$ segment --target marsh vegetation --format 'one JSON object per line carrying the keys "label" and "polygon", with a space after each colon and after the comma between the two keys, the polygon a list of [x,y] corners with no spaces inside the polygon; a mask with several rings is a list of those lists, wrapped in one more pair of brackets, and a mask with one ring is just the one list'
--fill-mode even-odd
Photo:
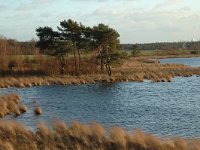
{"label": "marsh vegetation", "polygon": [[5,117],[3,116],[14,114],[16,116],[21,115],[19,114],[24,113],[28,111],[28,108],[20,101],[20,97],[16,94],[10,94],[8,95],[0,96],[0,117]]}
{"label": "marsh vegetation", "polygon": [[[101,83],[109,83],[135,81],[140,82],[147,80],[154,82],[171,82],[175,76],[189,77],[195,75],[200,76],[200,67],[192,67],[181,64],[161,64],[158,58],[173,57],[184,57],[199,56],[199,42],[189,42],[183,47],[183,43],[160,43],[125,45],[120,45],[119,34],[116,30],[109,26],[104,24],[99,24],[92,27],[86,26],[73,20],[69,19],[60,22],[60,26],[55,30],[48,26],[36,28],[36,33],[39,39],[38,41],[33,40],[26,42],[21,42],[0,37],[0,88],[21,88],[46,85],[59,85]],[[86,125],[74,122],[69,126],[61,121],[57,121],[50,127],[42,123],[34,131],[17,122],[11,121],[0,120],[0,149],[10,150],[17,149],[31,149],[35,150],[40,149],[96,149],[101,150],[105,149],[112,150],[118,149],[149,150],[200,150],[200,141],[196,139],[166,138],[161,139],[151,134],[146,134],[141,131],[135,131],[133,134],[119,127],[112,127],[109,129],[104,129],[100,124],[94,123]],[[20,101],[20,97],[14,94],[0,96],[0,117],[4,117],[7,115],[12,115],[17,116],[28,111],[28,108]],[[41,117],[44,109],[36,105],[33,110],[36,117]],[[149,105],[143,112],[151,111]],[[130,101],[126,104],[126,108],[131,104]],[[123,51],[128,47],[128,51]],[[117,107],[117,112],[121,109]],[[89,109],[96,109],[91,107]],[[59,104],[55,104],[54,107]]]}
{"label": "marsh vegetation", "polygon": [[198,67],[191,67],[181,64],[160,64],[158,60],[145,58],[139,57],[141,58],[131,58],[125,61],[124,62],[120,67],[113,67],[112,72],[112,77],[109,77],[108,75],[100,73],[90,74],[75,76],[68,75],[62,76],[50,76],[46,75],[40,76],[16,76],[10,77],[8,76],[0,77],[1,82],[0,83],[0,88],[19,87],[28,87],[44,85],[51,85],[55,84],[58,85],[77,84],[81,84],[101,82],[111,82],[137,81],[142,82],[145,80],[150,80],[153,82],[171,82],[174,77],[177,76],[181,76],[188,77],[194,75],[200,75],[200,68]]}
{"label": "marsh vegetation", "polygon": [[10,121],[0,121],[0,149],[9,150],[20,150],[24,149],[39,150],[49,149],[53,150],[62,149],[74,150],[79,149],[86,150],[126,150],[130,149],[137,150],[200,150],[200,141],[197,139],[166,138],[161,139],[151,134],[146,134],[139,130],[130,133],[126,132],[123,128],[117,127],[112,127],[107,131],[99,124],[95,123],[95,122],[87,125],[81,124],[77,122],[73,122],[69,127],[64,122],[56,120],[51,128],[47,127],[48,126],[43,123],[40,124],[35,132],[31,131],[21,124],[16,122]]}

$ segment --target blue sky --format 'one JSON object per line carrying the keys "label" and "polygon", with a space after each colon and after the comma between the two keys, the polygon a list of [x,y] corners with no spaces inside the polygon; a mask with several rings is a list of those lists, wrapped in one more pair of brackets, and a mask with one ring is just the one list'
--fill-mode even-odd
{"label": "blue sky", "polygon": [[40,26],[52,26],[55,30],[61,20],[73,19],[86,25],[91,26],[96,25],[99,23],[105,23],[116,29],[120,35],[120,39],[122,43],[143,43],[154,42],[171,41],[190,40],[193,38],[200,40],[200,0],[0,0],[0,34],[4,35],[8,38],[14,38],[21,41],[26,40],[30,40],[33,38],[37,38],[35,34],[35,29]]}

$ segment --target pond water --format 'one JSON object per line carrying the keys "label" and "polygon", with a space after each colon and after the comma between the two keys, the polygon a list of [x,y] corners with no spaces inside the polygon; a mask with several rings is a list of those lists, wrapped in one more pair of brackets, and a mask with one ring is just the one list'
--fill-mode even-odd
{"label": "pond water", "polygon": [[[50,86],[44,86],[29,88],[19,88],[1,89],[0,94],[5,93],[14,92],[19,94],[24,104],[29,107],[29,111],[26,113],[18,117],[10,116],[4,119],[13,119],[21,122],[33,129],[41,122],[45,121],[49,125],[54,119],[58,118],[68,123],[74,120],[80,121],[82,123],[89,123],[93,121],[96,121],[102,124],[106,127],[110,127],[114,125],[120,126],[129,131],[139,128],[147,132],[149,132],[159,136],[170,136],[193,137],[200,137],[200,77],[193,76],[188,78],[182,77],[177,77],[173,79],[173,82],[167,83],[152,83],[148,81],[142,82],[125,82],[109,84],[102,84],[102,83],[82,85],[74,85],[58,86],[54,85]],[[42,107],[43,113],[41,116],[35,116],[33,112],[34,106],[38,105]]]}
{"label": "pond water", "polygon": [[200,67],[200,57],[194,57],[190,58],[172,58],[160,59],[160,62],[164,64],[169,63],[179,64],[183,64],[188,65],[194,67]]}

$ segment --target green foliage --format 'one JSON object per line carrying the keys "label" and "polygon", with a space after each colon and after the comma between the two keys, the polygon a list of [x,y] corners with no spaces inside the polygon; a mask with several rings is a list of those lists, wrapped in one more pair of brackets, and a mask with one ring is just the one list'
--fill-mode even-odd
{"label": "green foliage", "polygon": [[76,48],[81,48],[80,44],[84,38],[84,36],[83,31],[85,27],[80,23],[77,23],[77,22],[70,19],[69,20],[65,20],[61,22],[60,23],[60,27],[58,27],[58,29],[60,32],[60,39],[66,41],[71,42],[73,47],[75,48],[78,47]]}
{"label": "green foliage", "polygon": [[94,40],[94,44],[97,48],[101,47],[103,49],[101,50],[106,50],[109,46],[109,49],[112,51],[117,50],[117,49],[119,46],[119,35],[117,31],[112,28],[109,27],[109,26],[102,24],[97,25],[99,26],[94,26],[93,29],[93,33],[92,33]]}
{"label": "green foliage", "polygon": [[128,54],[125,52],[115,52],[117,53],[112,53],[111,56],[111,61],[117,60],[121,59],[119,60],[127,59],[128,58]]}
{"label": "green foliage", "polygon": [[189,53],[196,55],[200,53],[199,50],[194,50]]}
{"label": "green foliage", "polygon": [[[142,50],[193,50],[200,49],[200,41],[194,41],[196,42],[187,41],[189,42],[185,41],[187,42],[164,42],[148,43],[138,44],[139,48]],[[122,49],[127,50],[132,50],[132,48],[133,44],[121,44]]]}
{"label": "green foliage", "polygon": [[119,35],[115,29],[109,27],[108,25],[100,24],[91,28],[92,27],[87,27],[70,19],[69,20],[65,20],[60,22],[60,26],[58,27],[58,31],[52,31],[54,30],[50,27],[40,27],[36,29],[36,33],[39,38],[39,40],[36,45],[36,46],[40,48],[41,52],[52,55],[57,55],[60,51],[62,55],[65,52],[69,52],[69,49],[96,49],[101,48],[102,51],[105,51],[109,46],[109,50],[114,51],[119,48]]}
{"label": "green foliage", "polygon": [[124,60],[129,58],[128,53],[124,52],[113,52],[115,53],[111,53],[110,56],[110,61],[111,63],[116,65],[117,64],[121,64],[123,61]]}
{"label": "green foliage", "polygon": [[39,38],[39,40],[36,45],[38,47],[39,47],[42,53],[53,55],[55,51],[58,44],[57,45],[57,40],[59,36],[59,33],[54,31],[53,30],[51,27],[47,27],[47,26],[45,27],[40,27],[36,29],[36,33]]}
{"label": "green foliage", "polygon": [[[64,69],[66,65],[65,57],[68,52],[73,51],[74,56],[74,60],[75,74],[78,75],[81,67],[81,51],[88,49],[90,49],[97,50],[100,59],[101,65],[101,69],[102,71],[105,64],[109,71],[111,75],[110,64],[109,66],[110,60],[110,56],[108,56],[119,48],[119,35],[115,29],[109,27],[108,25],[100,24],[91,28],[92,27],[87,27],[77,22],[70,19],[69,20],[65,20],[60,22],[60,26],[58,27],[58,31],[53,31],[53,29],[49,27],[40,27],[36,29],[37,35],[39,37],[39,41],[37,43],[37,47],[39,47],[41,51],[49,55],[51,55],[58,56],[60,60],[61,64],[62,72],[64,72]],[[78,62],[77,59],[77,52],[78,54]]]}
{"label": "green foliage", "polygon": [[136,57],[137,55],[138,57],[141,51],[139,48],[140,47],[136,44],[135,43],[132,47],[132,49],[131,56]]}

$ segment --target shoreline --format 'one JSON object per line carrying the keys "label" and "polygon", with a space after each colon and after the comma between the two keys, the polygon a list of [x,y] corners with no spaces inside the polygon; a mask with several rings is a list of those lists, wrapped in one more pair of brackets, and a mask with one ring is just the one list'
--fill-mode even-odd
{"label": "shoreline", "polygon": [[150,57],[157,57],[159,59],[174,58],[198,58],[199,57],[200,59],[200,55],[167,55],[165,56],[166,55],[162,56],[157,55],[159,56],[147,56]]}
{"label": "shoreline", "polygon": [[[198,137],[189,139],[179,138],[163,138],[155,136],[152,134],[145,133],[137,130],[133,133],[128,132],[119,127],[108,128],[108,130],[103,128],[100,124],[94,123],[84,125],[76,122],[68,126],[63,122],[59,121],[52,125],[52,128],[48,127],[44,124],[40,124],[34,132],[29,129],[22,124],[17,122],[0,119],[0,132],[4,133],[7,136],[0,136],[0,148],[11,150],[14,149],[21,149],[25,147],[27,149],[78,149],[116,149],[124,150],[128,149],[143,150],[194,150],[198,150],[200,146],[200,141]],[[63,76],[25,76],[11,77],[13,76],[0,77],[0,89],[14,87],[20,88],[27,87],[49,85],[68,85],[73,84],[75,85],[102,82],[108,83],[136,81],[137,82],[142,82],[145,80],[151,80],[151,82],[171,82],[174,77],[178,76],[189,77],[195,75],[200,75],[200,67],[191,67],[180,64],[161,64],[147,59],[137,58],[125,63],[121,68],[117,68],[113,70],[113,77],[103,74],[99,74],[75,76],[71,76],[67,75]]]}
{"label": "shoreline", "polygon": [[14,88],[12,87],[19,88],[23,88],[28,87],[30,88],[36,86],[40,86],[59,85],[73,85],[88,84],[105,83],[110,83],[129,82],[143,82],[146,80],[150,81],[151,82],[172,82],[174,77],[179,77],[177,76],[186,77],[190,77],[194,75],[199,76],[200,74],[193,74],[189,73],[181,74],[180,72],[180,74],[173,76],[171,74],[167,75],[162,75],[161,74],[162,78],[159,78],[155,75],[157,74],[151,74],[151,76],[147,78],[141,78],[139,74],[126,76],[121,76],[111,77],[104,75],[99,75],[91,76],[87,77],[87,76],[82,77],[78,77],[68,76],[71,78],[65,77],[52,77],[48,76],[40,77],[33,76],[27,77],[6,77],[0,78],[0,80],[4,80],[2,81],[4,82],[0,81],[0,89],[3,88]]}
{"label": "shoreline", "polygon": [[37,76],[33,76],[7,77],[0,77],[0,89],[3,88],[9,88],[13,87],[20,88],[37,86],[54,85],[69,85],[90,84],[94,84],[98,82],[107,83],[128,82],[144,82],[144,80],[148,80],[152,82],[172,82],[173,78],[176,77],[180,76],[185,77],[190,77],[194,75],[200,76],[200,68],[184,67],[181,69],[176,70],[176,69],[171,66],[169,66],[169,68],[165,70],[165,69],[159,72],[153,71],[147,71],[141,72],[139,71],[135,73],[129,72],[129,70],[127,70],[121,73],[119,73],[110,77],[109,76],[104,74],[88,75],[82,75],[78,77],[74,76],[56,76],[58,77],[44,76],[39,77]]}
{"label": "shoreline", "polygon": [[200,67],[192,67],[181,64],[160,64],[160,62],[154,59],[143,57],[138,57],[134,58],[127,59],[120,67],[113,68],[113,73],[111,78],[106,74],[94,74],[75,76],[69,75],[47,76],[49,75],[39,76],[31,75],[23,76],[23,74],[19,76],[13,76],[9,75],[5,76],[0,76],[0,88],[9,88],[14,87],[18,88],[38,86],[47,85],[56,85],[87,84],[101,82],[105,83],[128,82],[142,82],[145,80],[149,80],[152,82],[172,82],[173,78],[177,76],[189,77],[195,75],[200,76]]}

